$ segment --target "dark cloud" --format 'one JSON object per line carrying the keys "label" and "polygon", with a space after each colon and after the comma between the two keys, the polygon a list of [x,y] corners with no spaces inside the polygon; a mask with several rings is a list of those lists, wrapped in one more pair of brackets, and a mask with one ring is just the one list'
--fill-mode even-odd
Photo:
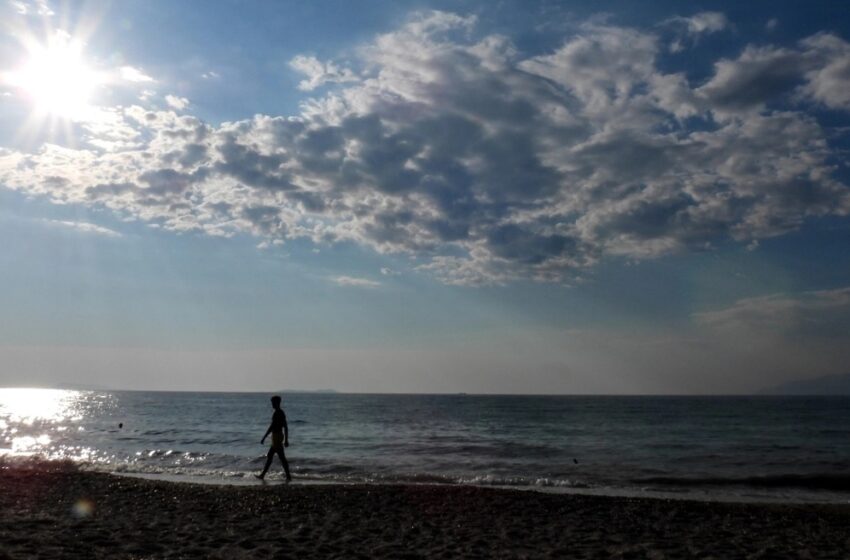
{"label": "dark cloud", "polygon": [[508,260],[533,265],[542,263],[551,258],[562,254],[566,251],[575,251],[576,241],[561,235],[543,235],[534,233],[512,224],[498,226],[490,231],[487,237],[488,244],[496,256]]}
{"label": "dark cloud", "polygon": [[252,206],[241,209],[241,216],[249,221],[255,230],[260,232],[265,235],[286,235],[286,224],[281,220],[279,207],[270,206]]}
{"label": "dark cloud", "polygon": [[288,200],[299,203],[304,212],[313,213],[320,213],[325,211],[327,207],[324,198],[317,193],[306,191],[289,191],[286,196]]}
{"label": "dark cloud", "polygon": [[698,91],[707,98],[710,107],[715,107],[722,110],[741,110],[759,107],[776,99],[804,81],[803,71],[808,62],[802,53],[785,49],[767,48],[747,48],[739,58],[733,61],[722,61],[715,64],[715,76]]}
{"label": "dark cloud", "polygon": [[208,151],[206,146],[202,144],[197,144],[193,143],[185,146],[183,152],[177,160],[180,165],[185,168],[190,167],[205,160],[207,156]]}
{"label": "dark cloud", "polygon": [[278,190],[289,190],[295,188],[291,182],[289,174],[284,171],[282,166],[289,158],[286,154],[278,153],[271,155],[261,153],[258,147],[241,144],[231,135],[225,134],[222,143],[216,147],[221,159],[215,163],[215,168],[218,172],[232,177],[248,186]]}
{"label": "dark cloud", "polygon": [[102,198],[107,199],[114,196],[136,191],[138,189],[134,183],[123,182],[125,183],[103,183],[84,188],[86,193],[90,199],[97,200]]}
{"label": "dark cloud", "polygon": [[173,169],[159,169],[157,170],[143,172],[139,177],[140,182],[147,185],[145,192],[150,195],[160,195],[177,194],[181,193],[199,178],[190,174],[178,172]]}

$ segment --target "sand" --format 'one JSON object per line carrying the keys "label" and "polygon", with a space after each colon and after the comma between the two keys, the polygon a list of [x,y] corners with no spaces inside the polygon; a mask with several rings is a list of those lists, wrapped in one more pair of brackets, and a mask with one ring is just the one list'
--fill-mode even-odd
{"label": "sand", "polygon": [[743,558],[850,558],[850,506],[715,503],[672,500],[567,495],[456,486],[380,485],[293,485],[219,486],[137,479],[90,472],[79,472],[68,465],[40,464],[16,466],[0,463],[0,559],[15,558],[394,558]]}

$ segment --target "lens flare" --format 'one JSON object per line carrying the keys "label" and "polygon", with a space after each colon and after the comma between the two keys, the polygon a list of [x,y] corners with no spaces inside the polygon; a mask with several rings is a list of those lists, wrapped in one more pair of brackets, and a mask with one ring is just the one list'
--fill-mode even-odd
{"label": "lens flare", "polygon": [[76,517],[81,519],[86,518],[92,515],[94,511],[95,507],[94,503],[90,499],[82,498],[77,501],[72,507],[72,514]]}

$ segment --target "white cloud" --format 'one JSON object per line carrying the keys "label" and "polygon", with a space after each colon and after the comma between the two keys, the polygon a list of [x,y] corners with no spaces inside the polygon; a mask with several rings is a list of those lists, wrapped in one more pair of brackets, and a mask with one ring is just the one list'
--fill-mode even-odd
{"label": "white cloud", "polygon": [[716,328],[738,332],[775,332],[798,336],[814,334],[821,336],[828,334],[846,336],[850,329],[850,287],[836,289],[806,292],[796,295],[778,294],[742,299],[726,308],[698,313],[694,317],[697,322]]}
{"label": "white cloud", "polygon": [[721,60],[715,63],[715,76],[697,91],[705,96],[711,107],[723,112],[735,112],[761,110],[769,103],[783,103],[792,91],[797,100],[811,100],[833,109],[849,110],[850,104],[850,44],[838,36],[827,33],[819,33],[803,40],[793,47],[746,47],[739,57],[733,60]]}
{"label": "white cloud", "polygon": [[9,4],[14,10],[17,14],[22,15],[26,15],[28,12],[28,5],[24,2],[17,0],[9,0]]}
{"label": "white cloud", "polygon": [[328,83],[341,83],[358,81],[359,78],[348,68],[341,68],[332,62],[323,62],[312,56],[298,55],[291,60],[289,64],[291,68],[307,76],[307,78],[298,83],[298,88],[305,91],[310,91]]}
{"label": "white cloud", "polygon": [[140,70],[131,66],[124,66],[119,69],[121,78],[127,81],[139,83],[146,83],[155,82],[155,80],[151,77]]}
{"label": "white cloud", "polygon": [[689,32],[693,34],[706,34],[715,33],[724,30],[729,26],[729,22],[725,14],[718,12],[701,12],[689,17],[677,18],[685,24]]}
{"label": "white cloud", "polygon": [[834,109],[850,110],[850,44],[834,35],[822,33],[806,39],[802,43],[811,61],[806,74],[807,83],[802,88],[804,93],[827,107]]}
{"label": "white cloud", "polygon": [[44,220],[49,224],[75,230],[79,232],[100,235],[110,237],[122,237],[122,234],[109,228],[86,222],[74,221],[52,220]]}
{"label": "white cloud", "polygon": [[220,74],[214,71],[210,70],[201,74],[201,78],[209,80],[221,78]]}
{"label": "white cloud", "polygon": [[283,241],[279,239],[272,240],[265,240],[257,244],[257,248],[261,250],[268,249],[272,247],[285,245]]}
{"label": "white cloud", "polygon": [[329,279],[334,283],[340,286],[354,287],[371,288],[377,287],[381,285],[381,283],[370,279],[357,277],[345,276],[336,276]]}
{"label": "white cloud", "polygon": [[387,267],[383,267],[381,268],[380,269],[380,273],[385,276],[396,276],[400,274],[401,273],[397,271]]}
{"label": "white cloud", "polygon": [[766,103],[777,98],[786,93],[801,80],[807,63],[805,54],[795,49],[748,46],[736,60],[722,60],[715,63],[715,75],[697,91],[709,101],[710,106],[722,111],[733,110],[762,109]]}
{"label": "white cloud", "polygon": [[165,101],[170,108],[177,110],[182,110],[186,109],[189,105],[189,100],[184,97],[174,96],[176,95],[167,94],[165,97]]}
{"label": "white cloud", "polygon": [[27,16],[51,17],[55,14],[48,2],[41,0],[10,0],[9,4],[17,14]]}
{"label": "white cloud", "polygon": [[669,50],[675,53],[683,50],[688,43],[696,44],[701,36],[716,33],[729,27],[730,23],[725,14],[718,12],[701,12],[689,17],[685,17],[679,16],[668,19],[664,23],[672,27],[678,31],[675,39],[671,42]]}
{"label": "white cloud", "polygon": [[[320,245],[347,240],[384,253],[418,256],[417,268],[451,284],[500,284],[523,278],[563,283],[605,258],[646,259],[681,251],[700,250],[733,240],[746,245],[796,229],[807,219],[850,214],[850,190],[836,174],[835,161],[843,157],[810,109],[816,104],[847,110],[844,68],[850,46],[836,35],[820,34],[784,48],[746,46],[737,58],[716,60],[712,77],[693,85],[683,73],[664,73],[655,61],[663,45],[657,35],[645,30],[587,23],[551,52],[526,57],[503,36],[474,37],[474,18],[428,11],[357,50],[363,78],[331,87],[325,95],[306,101],[299,116],[261,116],[213,127],[192,116],[138,106],[114,109],[101,127],[91,127],[76,150],[47,144],[34,153],[8,151],[0,155],[0,183],[59,202],[99,205],[172,231],[195,231],[222,237],[249,232],[261,243],[305,237]],[[328,65],[319,62],[312,77],[327,84]],[[189,101],[169,95],[173,109],[184,110]]]}

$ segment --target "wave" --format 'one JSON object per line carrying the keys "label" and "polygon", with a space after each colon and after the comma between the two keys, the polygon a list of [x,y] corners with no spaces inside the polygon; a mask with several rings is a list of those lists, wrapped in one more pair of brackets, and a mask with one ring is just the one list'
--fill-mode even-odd
{"label": "wave", "polygon": [[804,474],[792,473],[785,474],[761,475],[738,477],[718,477],[714,476],[700,477],[677,477],[663,476],[632,479],[632,483],[654,485],[688,487],[718,487],[741,486],[760,488],[784,488],[814,490],[843,491],[850,491],[850,474],[837,473]]}
{"label": "wave", "polygon": [[[811,501],[844,502],[846,494],[850,489],[850,475],[835,473],[808,475],[796,473],[742,477],[695,477],[653,476],[618,482],[588,481],[568,476],[513,476],[505,474],[433,473],[391,471],[376,467],[345,465],[328,463],[324,465],[292,465],[293,476],[300,482],[323,484],[385,484],[396,485],[421,484],[483,486],[554,492],[587,492],[606,495],[649,496],[656,495],[666,497],[679,494],[690,499],[725,499],[731,497],[737,500],[785,500],[804,503]],[[260,466],[250,461],[217,461],[215,466],[207,464],[166,464],[148,461],[108,462],[48,461],[33,456],[18,457],[0,456],[0,471],[6,466],[16,465],[32,468],[53,470],[70,468],[118,474],[160,477],[177,482],[190,482],[220,484],[252,484]],[[283,481],[281,469],[274,469],[268,478],[272,481]]]}
{"label": "wave", "polygon": [[568,488],[578,488],[583,489],[592,487],[587,483],[578,481],[571,479],[567,479],[543,477],[508,477],[493,475],[479,475],[470,477],[460,477],[453,480],[454,483],[481,486],[491,486],[527,487]]}
{"label": "wave", "polygon": [[[550,477],[485,475],[440,474],[416,472],[403,472],[383,471],[351,465],[326,463],[306,466],[302,463],[292,466],[292,472],[299,480],[326,483],[354,484],[361,483],[384,484],[433,484],[489,486],[524,488],[545,488],[576,489],[591,488],[590,484],[574,479]],[[238,461],[219,460],[217,464],[165,463],[150,461],[133,461],[109,463],[76,462],[77,466],[85,470],[130,474],[172,475],[224,479],[252,478],[262,461],[242,459]],[[282,474],[274,470],[270,478]]]}

